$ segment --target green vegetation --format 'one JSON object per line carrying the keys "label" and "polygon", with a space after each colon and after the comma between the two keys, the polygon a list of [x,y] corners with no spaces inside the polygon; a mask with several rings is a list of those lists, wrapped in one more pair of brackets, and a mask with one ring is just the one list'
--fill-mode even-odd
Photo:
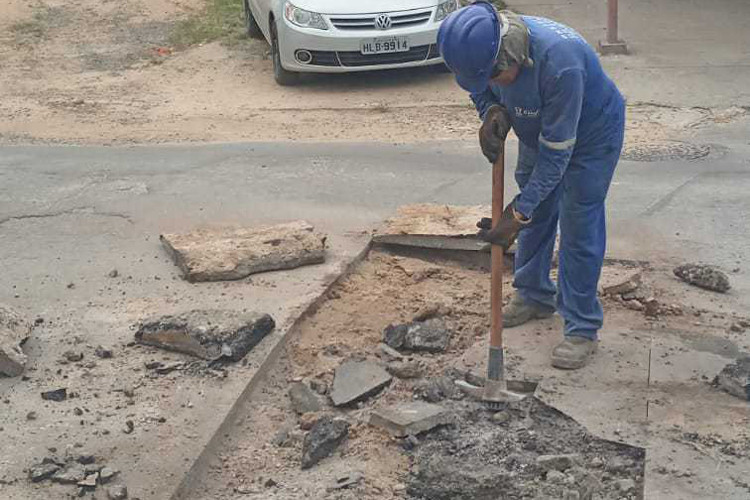
{"label": "green vegetation", "polygon": [[229,45],[234,45],[247,38],[244,28],[244,17],[242,0],[206,0],[206,7],[201,11],[193,14],[189,17],[178,22],[170,36],[170,42],[173,46],[182,47],[219,40]]}

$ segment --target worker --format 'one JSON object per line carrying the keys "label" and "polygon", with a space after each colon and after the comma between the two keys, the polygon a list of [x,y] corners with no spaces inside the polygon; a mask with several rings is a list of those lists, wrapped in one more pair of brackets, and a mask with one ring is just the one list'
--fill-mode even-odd
{"label": "worker", "polygon": [[[451,14],[439,28],[438,46],[445,63],[463,89],[469,92],[483,121],[479,133],[482,152],[490,162],[495,163],[511,126],[520,141],[515,177],[520,192],[505,209],[501,219],[494,229],[486,222],[480,225],[480,238],[507,248],[518,237],[515,257],[514,296],[504,311],[503,326],[514,327],[532,320],[551,317],[556,310],[564,319],[564,338],[552,351],[552,366],[564,369],[576,369],[585,365],[596,350],[599,330],[603,323],[603,311],[596,294],[606,245],[605,220],[605,199],[622,147],[624,135],[625,101],[615,85],[604,72],[595,52],[578,33],[569,27],[545,18],[517,15],[509,11],[498,11],[488,2],[478,1]],[[559,222],[560,232],[557,288],[549,278]]]}

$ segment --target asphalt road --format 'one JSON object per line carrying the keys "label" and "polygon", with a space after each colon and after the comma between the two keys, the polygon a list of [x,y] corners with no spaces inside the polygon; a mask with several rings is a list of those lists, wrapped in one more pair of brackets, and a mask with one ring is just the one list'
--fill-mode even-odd
{"label": "asphalt road", "polygon": [[[345,144],[278,144],[268,143],[122,147],[13,146],[0,148],[0,247],[3,278],[0,300],[27,302],[28,307],[40,300],[54,300],[56,291],[39,285],[43,276],[48,283],[100,277],[126,256],[151,252],[158,245],[157,234],[188,229],[197,225],[232,223],[250,224],[305,218],[332,236],[370,230],[402,204],[424,202],[455,204],[478,204],[490,201],[490,170],[473,143],[437,143],[421,145]],[[608,199],[609,231],[609,257],[666,262],[699,261],[715,264],[732,273],[737,301],[750,306],[750,280],[744,262],[750,248],[750,233],[746,230],[750,201],[746,194],[750,181],[750,147],[746,140],[747,122],[706,131],[694,140],[713,144],[713,154],[699,161],[620,162]],[[512,195],[515,147],[511,144],[507,162],[508,196]]]}

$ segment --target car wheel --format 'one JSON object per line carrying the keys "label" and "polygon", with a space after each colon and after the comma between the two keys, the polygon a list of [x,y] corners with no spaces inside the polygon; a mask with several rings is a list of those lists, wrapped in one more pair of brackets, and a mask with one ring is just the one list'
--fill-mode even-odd
{"label": "car wheel", "polygon": [[258,39],[263,38],[263,34],[257,22],[254,17],[250,8],[248,0],[243,0],[245,23],[246,31],[249,37]]}
{"label": "car wheel", "polygon": [[298,82],[299,74],[295,72],[288,71],[282,67],[280,51],[275,21],[273,21],[270,27],[271,35],[271,42],[274,77],[277,84],[284,86],[289,86],[294,85]]}

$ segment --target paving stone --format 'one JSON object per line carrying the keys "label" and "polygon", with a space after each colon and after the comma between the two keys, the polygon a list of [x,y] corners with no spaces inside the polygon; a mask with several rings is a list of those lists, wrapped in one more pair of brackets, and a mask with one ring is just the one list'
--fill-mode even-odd
{"label": "paving stone", "polygon": [[438,426],[450,423],[450,413],[441,406],[419,401],[403,403],[391,407],[375,410],[370,417],[370,424],[385,429],[394,436],[399,437],[414,436],[432,429]]}
{"label": "paving stone", "polygon": [[331,396],[334,405],[339,406],[351,404],[365,399],[375,394],[389,384],[392,378],[383,368],[373,361],[346,361],[336,369]]}
{"label": "paving stone", "polygon": [[303,444],[303,449],[301,465],[303,470],[310,468],[326,457],[330,456],[341,443],[348,437],[349,423],[342,419],[336,419],[327,415],[320,418],[305,437]]}
{"label": "paving stone", "polygon": [[27,360],[27,356],[23,353],[22,346],[31,334],[31,324],[24,319],[22,315],[6,305],[0,305],[0,375],[12,377],[18,376],[23,373]]}
{"label": "paving stone", "polygon": [[239,361],[266,336],[275,328],[275,322],[270,315],[251,312],[245,313],[227,310],[207,309],[205,310],[194,310],[176,315],[169,315],[147,320],[140,324],[135,336],[137,342],[193,355],[200,358],[211,360],[226,358],[232,361]]}
{"label": "paving stone", "polygon": [[289,223],[263,227],[247,228],[198,229],[185,234],[164,234],[159,237],[167,251],[188,281],[194,282],[230,280],[240,279],[252,274],[271,270],[290,269],[305,265],[322,263],[325,259],[325,236],[315,231],[312,225],[302,220]]}
{"label": "paving stone", "polygon": [[301,382],[296,382],[291,385],[288,392],[290,399],[292,408],[296,413],[301,415],[307,413],[320,411],[322,408],[320,402],[317,397],[308,386]]}

